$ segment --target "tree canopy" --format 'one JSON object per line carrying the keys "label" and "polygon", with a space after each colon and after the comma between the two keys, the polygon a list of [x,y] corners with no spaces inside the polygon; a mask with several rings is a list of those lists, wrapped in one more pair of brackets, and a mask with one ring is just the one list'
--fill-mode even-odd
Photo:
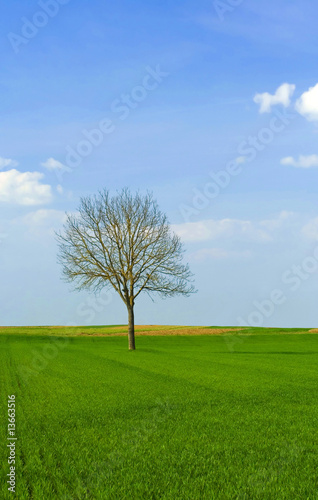
{"label": "tree canopy", "polygon": [[77,290],[89,289],[97,292],[106,286],[113,287],[124,302],[128,310],[129,326],[129,349],[135,349],[134,328],[134,303],[140,293],[145,292],[150,295],[157,294],[163,297],[170,297],[181,294],[187,296],[195,291],[189,266],[183,263],[184,248],[179,237],[172,232],[166,215],[161,212],[151,192],[143,196],[138,193],[134,195],[126,188],[112,197],[108,190],[104,189],[94,196],[81,198],[78,214],[68,214],[63,233],[57,234],[59,249],[59,261],[62,265],[64,278],[69,282],[74,282]]}

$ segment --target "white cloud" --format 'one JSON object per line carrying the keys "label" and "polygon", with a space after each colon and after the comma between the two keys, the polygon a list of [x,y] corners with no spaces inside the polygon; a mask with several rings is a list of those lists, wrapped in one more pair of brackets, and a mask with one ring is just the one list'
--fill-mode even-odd
{"label": "white cloud", "polygon": [[15,223],[20,224],[22,223],[24,227],[27,227],[30,233],[37,235],[42,235],[45,233],[53,236],[55,230],[60,228],[66,220],[66,216],[65,212],[57,210],[51,209],[39,209],[16,219],[15,218]]}
{"label": "white cloud", "polygon": [[253,99],[255,103],[260,105],[259,113],[263,113],[270,112],[273,105],[274,106],[280,104],[287,108],[290,104],[291,98],[295,90],[296,86],[292,84],[284,83],[277,89],[274,95],[272,95],[267,92],[260,94],[256,94]]}
{"label": "white cloud", "polygon": [[317,241],[318,239],[318,217],[308,221],[308,223],[303,226],[302,230],[302,234],[308,239]]}
{"label": "white cloud", "polygon": [[61,194],[63,194],[64,191],[62,186],[61,185],[57,185],[57,189],[56,187],[58,193]]}
{"label": "white cloud", "polygon": [[284,225],[288,224],[290,220],[294,215],[292,212],[282,211],[273,219],[257,221],[255,222],[236,219],[226,219],[218,220],[210,219],[202,221],[172,225],[172,229],[183,241],[194,242],[210,241],[220,239],[234,239],[242,241],[267,242],[272,241],[273,237],[272,233],[276,230],[281,229]]}
{"label": "white cloud", "polygon": [[71,169],[57,160],[51,157],[52,158],[48,158],[45,162],[41,163],[41,167],[42,166],[48,170],[51,171],[62,171],[60,170],[66,171],[71,170]]}
{"label": "white cloud", "polygon": [[314,87],[310,87],[308,91],[304,92],[301,96],[296,102],[295,108],[297,112],[303,116],[309,121],[318,121],[318,82]]}
{"label": "white cloud", "polygon": [[44,175],[38,172],[20,172],[15,169],[3,172],[0,172],[0,202],[24,205],[36,205],[49,203],[52,199],[51,186],[40,182]]}
{"label": "white cloud", "polygon": [[284,224],[288,221],[296,214],[292,213],[294,212],[282,211],[276,218],[267,220],[260,221],[259,225],[262,227],[265,227],[268,231],[272,232],[283,227]]}
{"label": "white cloud", "polygon": [[23,221],[30,225],[35,226],[51,224],[53,222],[59,222],[64,221],[66,217],[65,212],[57,210],[51,209],[40,209],[29,213],[22,217]]}
{"label": "white cloud", "polygon": [[290,165],[299,168],[307,168],[318,167],[318,155],[314,154],[312,155],[300,155],[298,159],[298,160],[291,156],[283,158],[280,163],[283,165]]}
{"label": "white cloud", "polygon": [[233,219],[216,220],[210,219],[203,221],[186,223],[172,226],[173,231],[184,241],[193,242],[214,240],[220,238],[235,238],[246,239],[256,241],[269,241],[271,238],[267,232],[250,221],[246,221]]}
{"label": "white cloud", "polygon": [[0,170],[9,166],[12,167],[16,167],[18,164],[18,162],[14,160],[10,159],[5,159],[7,158],[0,157]]}
{"label": "white cloud", "polygon": [[231,251],[219,248],[205,248],[197,251],[189,255],[189,261],[202,262],[208,260],[217,260],[231,258],[248,258],[252,255],[250,251]]}

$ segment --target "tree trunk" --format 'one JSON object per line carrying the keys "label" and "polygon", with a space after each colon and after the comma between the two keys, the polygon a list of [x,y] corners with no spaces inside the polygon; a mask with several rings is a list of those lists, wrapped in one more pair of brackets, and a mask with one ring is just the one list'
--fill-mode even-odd
{"label": "tree trunk", "polygon": [[133,306],[129,305],[127,305],[128,313],[128,336],[129,350],[135,350],[135,342],[134,323],[134,311]]}

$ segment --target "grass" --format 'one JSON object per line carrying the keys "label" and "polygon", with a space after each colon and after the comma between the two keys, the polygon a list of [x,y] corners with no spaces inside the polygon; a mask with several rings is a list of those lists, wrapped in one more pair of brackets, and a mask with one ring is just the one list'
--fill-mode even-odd
{"label": "grass", "polygon": [[[142,336],[137,339],[137,351],[128,353],[126,337],[75,337],[65,330],[66,337],[50,335],[46,328],[9,333],[3,328],[0,337],[1,389],[2,393],[1,418],[2,444],[7,440],[6,401],[8,394],[15,394],[17,402],[17,498],[22,499],[164,499],[168,500],[227,499],[317,499],[318,405],[317,377],[318,337],[303,330],[266,332],[254,329],[244,334],[188,336]],[[1,445],[1,472],[3,479],[8,472],[6,447]],[[0,497],[5,499],[12,497],[3,488]]]}

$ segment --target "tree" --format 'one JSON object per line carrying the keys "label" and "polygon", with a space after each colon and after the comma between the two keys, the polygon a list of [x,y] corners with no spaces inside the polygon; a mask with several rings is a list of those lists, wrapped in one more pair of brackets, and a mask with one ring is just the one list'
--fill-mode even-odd
{"label": "tree", "polygon": [[96,292],[107,286],[113,287],[124,302],[128,311],[128,339],[130,351],[135,349],[134,315],[135,300],[143,291],[150,295],[155,294],[165,297],[171,297],[179,294],[187,296],[195,291],[192,281],[192,275],[188,266],[182,263],[184,249],[179,237],[171,231],[166,215],[161,212],[151,193],[142,196],[138,193],[134,195],[126,188],[112,197],[106,189],[91,197],[81,198],[78,215],[67,214],[63,233],[57,233],[59,252],[58,260],[62,264],[64,279],[69,282],[76,282],[75,290],[89,289]]}

